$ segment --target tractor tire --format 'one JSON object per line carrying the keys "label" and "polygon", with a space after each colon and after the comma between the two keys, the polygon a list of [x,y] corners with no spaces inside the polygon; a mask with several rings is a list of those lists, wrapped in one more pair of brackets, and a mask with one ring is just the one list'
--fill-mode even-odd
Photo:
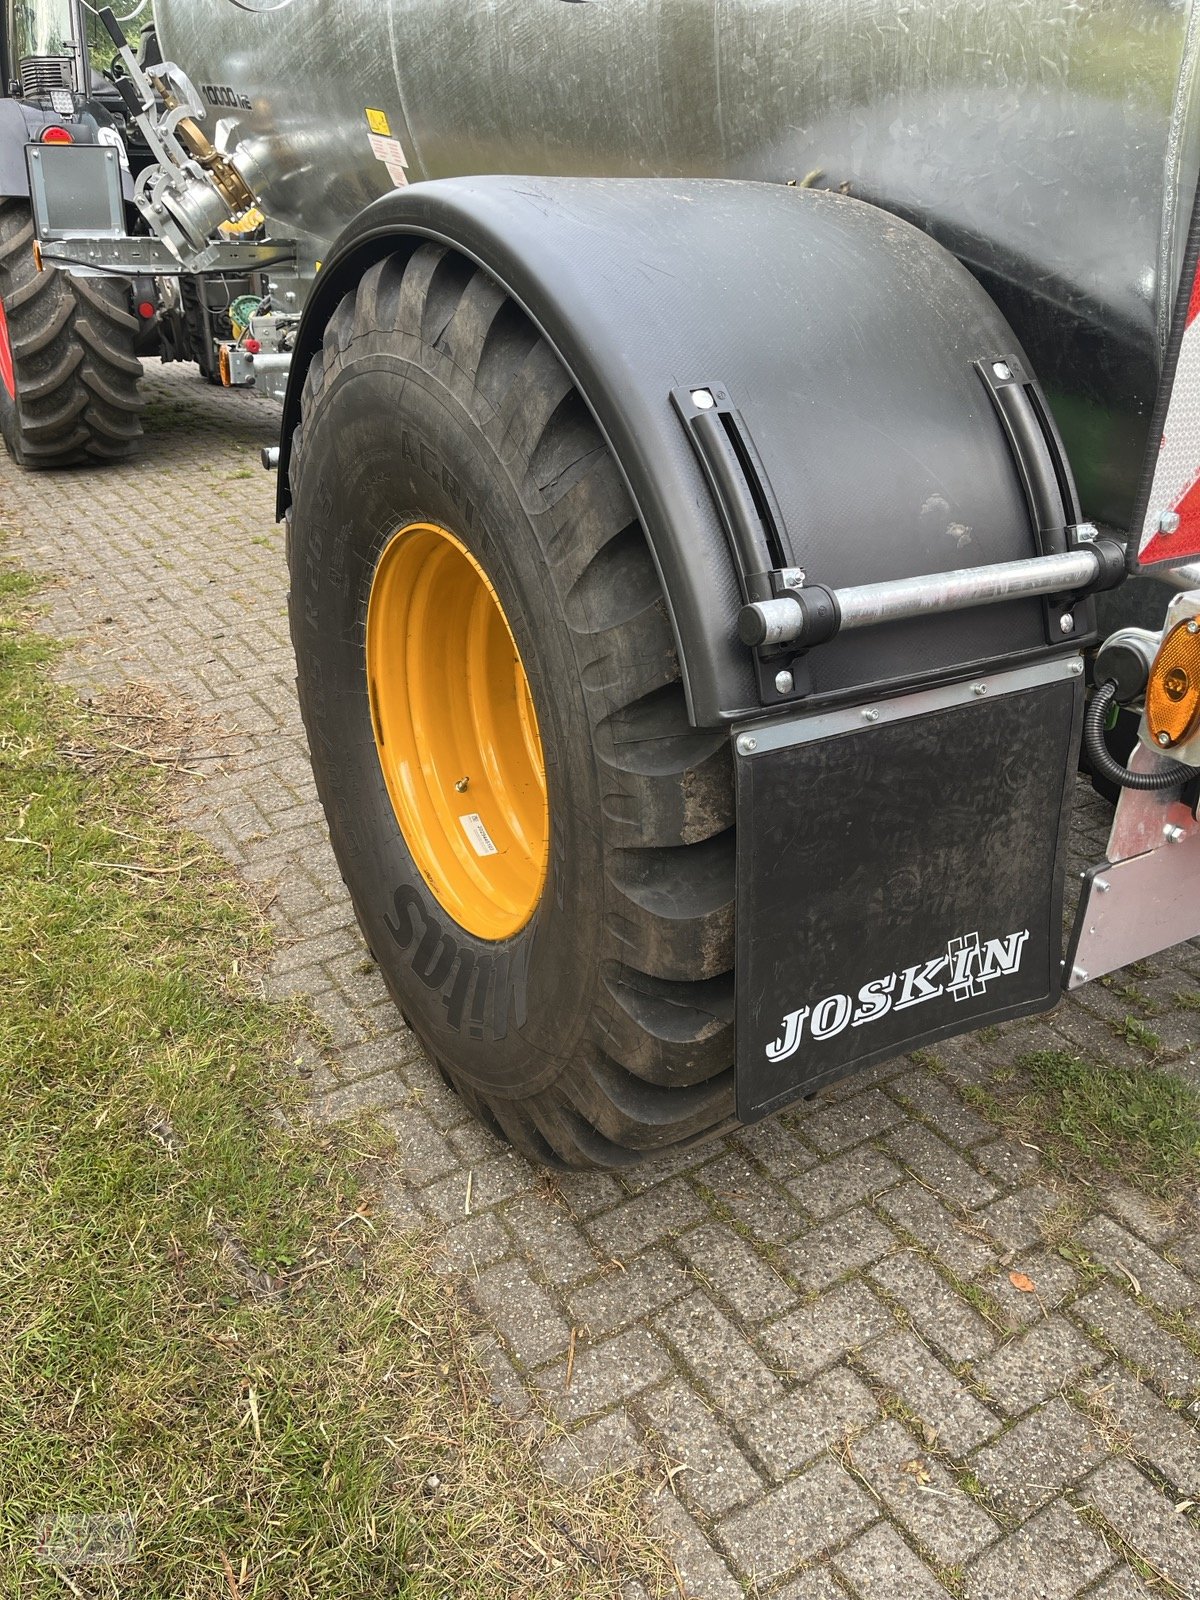
{"label": "tractor tire", "polygon": [[307,375],[291,461],[290,611],[300,702],[333,847],[367,942],[407,1023],[470,1109],[534,1161],[563,1168],[618,1167],[733,1127],[734,806],[728,732],[691,727],[660,579],[621,476],[577,390],[533,325],[487,274],[453,252],[429,243],[377,263],[336,309]]}
{"label": "tractor tire", "polygon": [[0,200],[0,430],[12,460],[26,469],[45,469],[125,459],[141,434],[140,364],[134,347],[139,324],[127,308],[128,293],[121,282],[95,277],[76,277],[51,268],[38,272],[32,253],[34,234],[30,205],[23,198]]}

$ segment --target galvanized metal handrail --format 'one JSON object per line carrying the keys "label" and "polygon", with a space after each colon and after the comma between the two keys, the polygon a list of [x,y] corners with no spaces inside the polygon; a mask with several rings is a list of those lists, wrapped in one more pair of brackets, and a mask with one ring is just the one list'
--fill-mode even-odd
{"label": "galvanized metal handrail", "polygon": [[742,615],[748,625],[752,615],[762,627],[754,642],[768,645],[814,643],[837,632],[876,626],[888,622],[950,611],[958,611],[999,602],[1089,589],[1102,575],[1106,564],[1096,548],[1089,546],[1062,553],[944,573],[828,590],[836,605],[837,625],[832,629],[814,626],[813,615],[797,599],[787,596],[746,605]]}

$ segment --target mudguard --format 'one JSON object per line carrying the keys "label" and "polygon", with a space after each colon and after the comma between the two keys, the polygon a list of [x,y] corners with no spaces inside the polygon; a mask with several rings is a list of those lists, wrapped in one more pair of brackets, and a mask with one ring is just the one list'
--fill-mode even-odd
{"label": "mudguard", "polygon": [[46,119],[39,113],[30,113],[16,100],[0,97],[0,197],[7,198],[28,195],[30,191],[25,149],[35,128],[40,127]]}
{"label": "mudguard", "polygon": [[[772,702],[736,627],[742,594],[731,534],[683,416],[688,392],[706,386],[727,396],[757,481],[751,489],[771,510],[779,563],[830,589],[1026,558],[1061,546],[1063,525],[1075,519],[1074,491],[1037,385],[1025,384],[1038,425],[1019,440],[1001,415],[989,372],[1024,369],[1018,341],[994,303],[953,256],[917,229],[869,205],[836,194],[746,181],[470,177],[413,185],[367,207],[335,245],[308,302],[292,364],[282,430],[278,513],[289,506],[288,457],[306,370],[334,308],[374,261],[429,239],[442,242],[483,266],[526,311],[569,370],[625,476],[663,580],[694,723],[702,727],[759,713]],[[1081,635],[1055,642],[1041,601],[1025,601],[895,623],[832,639],[807,653],[803,689],[807,706],[876,694],[1078,647]]]}
{"label": "mudguard", "polygon": [[[12,98],[0,98],[0,198],[25,197],[31,194],[26,149],[53,116],[35,105],[26,105]],[[96,116],[89,112],[77,126],[77,141],[87,143],[95,143]],[[121,170],[122,196],[127,206],[132,206],[134,191],[133,179],[127,162],[123,162]],[[100,112],[105,125],[112,126],[111,121]]]}

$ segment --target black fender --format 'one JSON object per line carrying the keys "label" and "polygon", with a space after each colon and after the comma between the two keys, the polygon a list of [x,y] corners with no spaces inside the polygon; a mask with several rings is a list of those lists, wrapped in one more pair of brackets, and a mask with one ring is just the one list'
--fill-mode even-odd
{"label": "black fender", "polygon": [[28,196],[30,191],[25,147],[47,119],[41,112],[11,98],[1,98],[0,103],[0,197],[7,198]]}
{"label": "black fender", "polygon": [[[35,103],[27,103],[11,98],[0,98],[0,198],[27,197],[30,193],[26,146],[35,141],[47,123],[63,121]],[[101,128],[115,128],[116,124],[103,108],[94,106],[66,119],[71,125],[77,143],[94,144],[100,142],[98,135]],[[127,163],[121,166],[122,195],[126,205],[132,206],[134,194],[133,178]]]}
{"label": "black fender", "polygon": [[[770,702],[736,626],[742,592],[725,527],[672,395],[699,386],[722,385],[741,418],[773,497],[785,565],[802,568],[810,584],[836,587],[947,571],[1033,556],[1046,546],[1047,518],[1030,502],[1029,473],[1060,496],[1049,523],[1072,521],[1074,493],[1043,403],[1035,398],[1042,429],[1032,464],[1016,455],[984,374],[1003,358],[1024,362],[1016,337],[993,301],[952,255],[919,230],[872,206],[832,193],[742,181],[482,177],[434,181],[399,190],[367,207],[337,241],[315,283],[298,334],[283,415],[278,510],[283,517],[291,500],[287,466],[305,373],[335,307],[375,260],[432,238],[481,264],[522,307],[556,350],[594,416],[627,481],[664,583],[694,723],[703,727],[755,712]],[[806,661],[814,703],[972,671],[1049,649],[1044,606],[1035,600],[883,626],[814,647]]]}

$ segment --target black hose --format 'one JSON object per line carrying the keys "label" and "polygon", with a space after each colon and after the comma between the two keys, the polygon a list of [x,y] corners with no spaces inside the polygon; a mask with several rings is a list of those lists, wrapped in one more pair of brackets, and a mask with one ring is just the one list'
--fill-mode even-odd
{"label": "black hose", "polygon": [[1200,769],[1173,763],[1155,772],[1135,772],[1113,759],[1105,745],[1104,730],[1108,712],[1116,694],[1116,684],[1109,681],[1096,687],[1084,718],[1084,744],[1094,774],[1123,787],[1142,791],[1172,788],[1200,775]]}

